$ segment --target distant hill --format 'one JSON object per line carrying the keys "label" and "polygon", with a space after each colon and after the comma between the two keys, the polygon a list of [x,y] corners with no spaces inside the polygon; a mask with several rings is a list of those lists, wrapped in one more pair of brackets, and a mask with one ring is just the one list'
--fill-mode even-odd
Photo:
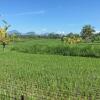
{"label": "distant hill", "polygon": [[8,35],[9,33],[10,35],[14,33],[18,35],[22,35],[20,34],[22,33],[16,30],[11,30],[13,31],[8,31]]}
{"label": "distant hill", "polygon": [[28,32],[26,33],[25,34],[25,35],[29,35],[33,36],[37,34],[34,32]]}

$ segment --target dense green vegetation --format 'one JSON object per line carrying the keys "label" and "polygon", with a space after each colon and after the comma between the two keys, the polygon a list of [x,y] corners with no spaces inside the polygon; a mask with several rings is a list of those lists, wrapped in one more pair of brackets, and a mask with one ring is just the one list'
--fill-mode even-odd
{"label": "dense green vegetation", "polygon": [[[60,41],[61,40],[47,39],[37,39],[29,41],[29,40],[22,42],[15,42],[12,47],[10,44],[6,49],[4,53],[2,51],[2,47],[0,50],[1,51],[0,56],[0,69],[1,77],[0,75],[1,84],[5,84],[0,86],[5,87],[7,87],[7,84],[9,84],[11,88],[8,88],[8,93],[14,91],[19,91],[16,93],[20,93],[19,89],[23,90],[21,91],[26,91],[27,94],[32,94],[35,100],[36,100],[43,97],[47,99],[55,99],[55,98],[59,100],[72,99],[70,100],[77,99],[75,100],[80,99],[79,100],[83,99],[89,100],[87,99],[95,100],[100,97],[99,93],[100,93],[99,87],[100,81],[99,82],[100,71],[100,67],[99,69],[100,63],[100,59],[94,58],[77,57],[65,56],[65,57],[60,55],[62,55],[69,50],[69,55],[73,54],[75,56],[74,54],[78,54],[80,49],[88,50],[83,52],[86,54],[90,54],[94,57],[93,52],[91,52],[92,49],[97,51],[96,52],[97,56],[95,57],[100,57],[100,47],[98,43],[91,44],[91,43],[87,44],[83,43],[79,44],[67,45]],[[49,54],[54,54],[52,55],[45,55],[49,53]],[[15,51],[9,51],[13,49],[14,50],[15,48]],[[50,51],[44,51],[48,49]],[[10,89],[14,87],[14,89],[12,90]],[[33,53],[38,53],[36,54],[31,54]],[[31,96],[28,95],[30,99]],[[59,54],[57,55],[53,55],[55,54]]]}
{"label": "dense green vegetation", "polygon": [[[6,49],[5,53],[2,52],[2,49],[0,49],[0,83],[2,83],[1,87],[2,86],[6,88],[8,83],[9,84],[10,84],[10,89],[8,86],[8,93],[16,90],[17,92],[21,87],[21,90],[27,91],[27,93],[34,94],[34,98],[36,96],[35,100],[39,99],[41,97],[42,99],[43,95],[46,99],[54,100],[52,99],[62,100],[60,99],[65,100],[70,98],[72,100],[78,100],[79,97],[79,100],[88,100],[92,98],[94,100],[95,100],[98,98],[100,98],[99,94],[100,92],[100,82],[99,78],[100,74],[100,59],[93,58],[77,57],[69,57],[49,55],[31,54],[15,52],[12,52]],[[11,89],[12,86],[13,89]],[[13,87],[14,85],[14,89]]]}
{"label": "dense green vegetation", "polygon": [[87,43],[71,44],[72,45],[61,42],[59,39],[54,40],[56,39],[37,39],[33,40],[24,42],[22,42],[15,44],[13,48],[10,49],[13,50],[26,53],[39,54],[54,54],[66,56],[77,56],[92,57],[100,57],[100,47],[99,43]]}
{"label": "dense green vegetation", "polygon": [[[3,31],[5,30],[1,28],[0,35],[1,35],[0,39],[2,40],[1,43],[3,45],[3,49],[1,45],[0,48],[0,98],[5,99],[2,95],[14,96],[18,97],[21,95],[27,96],[27,100],[68,100],[66,99],[73,100],[93,100],[100,99],[100,82],[99,78],[100,74],[100,67],[99,69],[100,63],[100,34],[94,34],[95,30],[94,29],[91,25],[87,25],[83,27],[80,35],[71,33],[64,36],[60,34],[50,33],[47,35],[41,35],[41,36],[33,34],[34,33],[30,32],[26,35],[22,35],[15,33],[6,35],[6,31]],[[9,45],[5,46],[2,43],[8,44],[8,41],[5,41],[6,39],[9,40]],[[10,100],[7,97],[6,100]]]}

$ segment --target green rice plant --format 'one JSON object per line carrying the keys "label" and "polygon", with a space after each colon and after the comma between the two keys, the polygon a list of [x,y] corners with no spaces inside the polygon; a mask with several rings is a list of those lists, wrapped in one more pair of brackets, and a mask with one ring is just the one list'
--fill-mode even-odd
{"label": "green rice plant", "polygon": [[[8,95],[14,93],[14,91],[18,91],[17,92],[18,97],[20,94],[25,93],[28,97],[31,100],[32,96],[34,99],[32,100],[43,99],[43,98],[47,100],[49,99],[66,100],[66,99],[73,100],[73,99],[80,100],[87,100],[91,99],[92,100],[100,99],[100,82],[99,78],[100,74],[100,59],[93,58],[79,57],[75,57],[56,55],[50,55],[34,54],[15,52],[8,51],[4,53],[0,51],[0,87],[6,88],[8,92],[7,93]],[[9,86],[11,87],[7,87],[7,85]]]}
{"label": "green rice plant", "polygon": [[[10,51],[11,48],[10,44],[7,48],[8,50],[4,52],[2,52],[2,48],[0,46],[0,92],[4,93],[5,90],[7,95],[13,95],[17,97],[18,97],[23,94],[25,96],[30,100],[35,100],[39,99],[39,100],[43,99],[50,100],[56,100],[54,99],[61,100],[90,100],[88,99],[95,100],[100,99],[100,58],[82,57],[78,57],[81,53],[86,52],[90,54],[96,50],[98,56],[99,52],[99,45],[88,44],[68,45],[62,45],[58,46],[58,44],[54,44],[52,47],[49,43],[49,45],[43,43],[35,45],[35,43],[33,44],[37,47],[34,47],[31,40],[31,44],[28,45],[29,48],[26,48],[28,43],[28,41],[25,43],[16,43],[16,47],[15,45],[14,47],[18,48],[19,52],[14,51]],[[84,57],[88,55],[84,54]],[[69,56],[62,56],[64,55],[69,55]],[[71,55],[74,55],[74,57],[70,56]],[[38,54],[33,54],[34,52]],[[25,52],[27,53],[23,53],[23,51]]]}
{"label": "green rice plant", "polygon": [[[76,44],[68,45],[70,44],[65,45],[58,42],[58,44],[54,43],[58,41],[57,40],[53,41],[55,40],[52,41],[52,39],[50,44],[50,40],[46,41],[48,40],[43,40],[39,41],[38,40],[36,41],[35,39],[35,44],[33,39],[33,42],[31,41],[23,43],[18,43],[12,48],[10,49],[13,51],[17,51],[26,53],[37,54],[53,54],[67,56],[76,56],[91,57],[100,57],[100,46],[96,44],[92,45],[94,44],[85,44],[87,43],[81,44]],[[44,43],[44,41],[46,42],[47,41],[48,44]],[[43,41],[43,43],[41,42]]]}

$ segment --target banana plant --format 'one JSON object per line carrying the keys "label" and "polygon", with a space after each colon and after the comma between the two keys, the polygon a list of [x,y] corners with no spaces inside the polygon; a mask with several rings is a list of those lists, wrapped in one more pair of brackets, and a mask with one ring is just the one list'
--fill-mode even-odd
{"label": "banana plant", "polygon": [[5,49],[5,48],[9,41],[9,36],[7,32],[8,28],[12,25],[10,25],[4,20],[1,21],[5,24],[4,27],[0,27],[0,41],[3,47],[3,52]]}

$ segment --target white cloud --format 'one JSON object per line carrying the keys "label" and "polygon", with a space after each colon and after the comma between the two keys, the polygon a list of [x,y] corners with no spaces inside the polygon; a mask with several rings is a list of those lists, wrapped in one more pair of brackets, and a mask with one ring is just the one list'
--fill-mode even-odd
{"label": "white cloud", "polygon": [[45,32],[48,30],[45,28],[43,28],[42,31]]}
{"label": "white cloud", "polygon": [[65,31],[58,31],[55,33],[60,34],[65,34]]}
{"label": "white cloud", "polygon": [[43,10],[39,10],[41,11],[36,11],[24,12],[12,14],[3,14],[3,16],[18,16],[31,15],[37,15],[44,14],[46,12]]}
{"label": "white cloud", "polygon": [[97,30],[95,33],[99,33],[100,31]]}

